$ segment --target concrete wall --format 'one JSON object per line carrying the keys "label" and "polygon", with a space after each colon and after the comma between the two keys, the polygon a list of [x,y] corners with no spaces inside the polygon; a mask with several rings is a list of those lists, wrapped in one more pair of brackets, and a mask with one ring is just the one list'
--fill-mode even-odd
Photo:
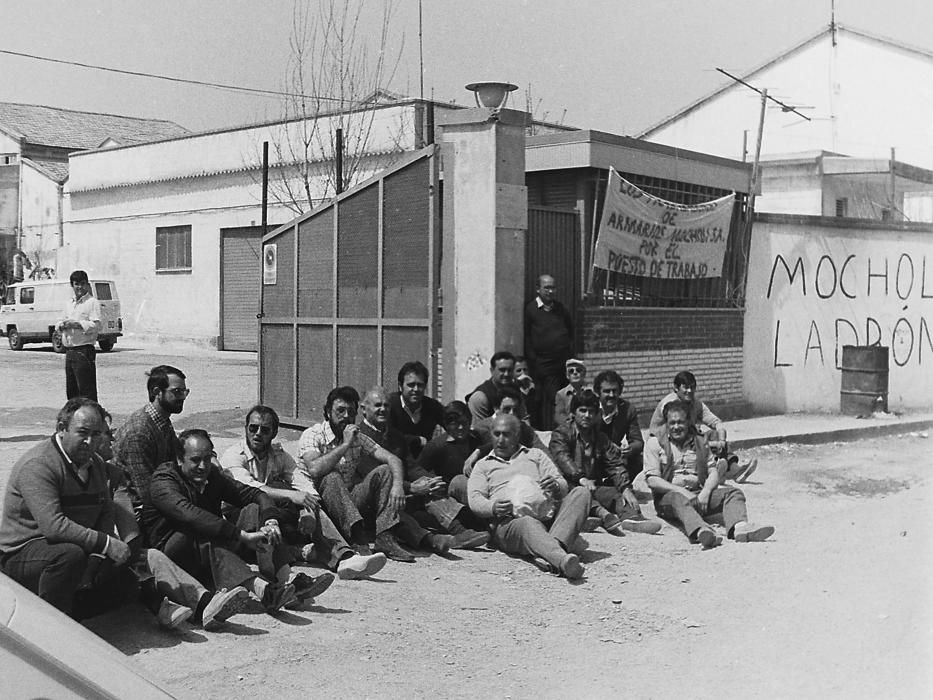
{"label": "concrete wall", "polygon": [[839,406],[842,345],[880,344],[890,347],[889,410],[933,407],[930,376],[933,369],[933,228],[927,225],[865,223],[830,218],[759,215],[754,225],[750,257],[744,333],[745,343],[744,380],[746,398],[757,410],[782,412],[808,410],[835,412]]}
{"label": "concrete wall", "polygon": [[56,268],[56,250],[59,246],[61,228],[59,206],[60,208],[59,185],[44,174],[28,164],[22,163],[22,226],[21,247],[34,262],[36,253],[38,253],[41,266]]}
{"label": "concrete wall", "polygon": [[709,309],[589,307],[581,310],[582,322],[580,326],[584,347],[583,358],[586,362],[588,379],[592,380],[599,371],[612,369],[620,373],[626,383],[624,394],[642,413],[650,413],[661,398],[671,390],[674,375],[681,370],[691,370],[698,378],[698,392],[714,411],[729,413],[744,402],[742,381],[743,327],[743,309]]}
{"label": "concrete wall", "polygon": [[[747,78],[751,84],[768,88],[773,95],[794,104],[814,107],[804,113],[813,119],[808,123],[795,114],[767,109],[762,150],[763,154],[792,153],[823,149],[854,156],[889,158],[891,146],[896,148],[897,160],[928,168],[933,167],[933,59],[883,44],[840,30],[837,48],[833,49],[828,35]],[[736,84],[678,120],[648,135],[650,141],[741,159],[744,130],[749,132],[749,152],[753,155],[760,110],[760,98],[746,87]]]}

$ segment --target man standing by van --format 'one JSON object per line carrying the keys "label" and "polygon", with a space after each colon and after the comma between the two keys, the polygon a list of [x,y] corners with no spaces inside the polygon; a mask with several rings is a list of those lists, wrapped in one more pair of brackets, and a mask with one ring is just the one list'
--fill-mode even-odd
{"label": "man standing by van", "polygon": [[61,332],[63,344],[66,348],[65,369],[67,398],[71,399],[81,396],[97,401],[96,372],[96,354],[94,346],[101,328],[101,315],[99,303],[92,293],[87,273],[82,270],[76,270],[70,274],[70,283],[75,297],[66,306],[64,319],[57,324],[57,329]]}

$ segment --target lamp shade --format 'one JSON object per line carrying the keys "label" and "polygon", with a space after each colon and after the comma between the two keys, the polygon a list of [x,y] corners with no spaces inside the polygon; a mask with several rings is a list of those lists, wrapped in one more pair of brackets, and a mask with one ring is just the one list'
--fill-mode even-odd
{"label": "lamp shade", "polygon": [[504,107],[509,95],[509,93],[517,89],[516,85],[503,82],[488,81],[471,83],[464,87],[473,92],[477,105],[492,110],[497,110]]}

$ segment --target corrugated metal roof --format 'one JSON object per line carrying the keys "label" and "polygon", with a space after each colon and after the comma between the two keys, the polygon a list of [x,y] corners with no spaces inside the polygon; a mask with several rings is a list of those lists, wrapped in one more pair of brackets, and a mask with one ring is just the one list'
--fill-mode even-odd
{"label": "corrugated metal roof", "polygon": [[24,138],[29,144],[61,147],[79,150],[96,148],[109,138],[122,145],[136,144],[188,134],[188,130],[170,121],[88,112],[83,112],[47,106],[0,102],[0,130],[16,138]]}

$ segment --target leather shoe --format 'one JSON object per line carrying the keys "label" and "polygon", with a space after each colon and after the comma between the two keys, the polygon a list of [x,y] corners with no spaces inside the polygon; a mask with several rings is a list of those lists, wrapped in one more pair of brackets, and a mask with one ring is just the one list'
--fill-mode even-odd
{"label": "leather shoe", "polygon": [[290,583],[295,589],[295,599],[285,606],[289,608],[294,607],[299,607],[306,602],[312,602],[315,598],[323,593],[328,589],[335,579],[334,575],[330,573],[325,573],[313,578],[302,572],[295,575]]}
{"label": "leather shoe", "polygon": [[228,618],[242,610],[249,597],[247,590],[241,585],[228,590],[223,588],[215,593],[205,607],[202,613],[202,627],[207,631],[213,631],[220,627]]}
{"label": "leather shoe", "polygon": [[387,532],[382,532],[375,537],[374,548],[377,552],[382,552],[389,558],[399,562],[412,563],[416,560],[414,555],[409,551],[402,547],[393,535]]}
{"label": "leather shoe", "polygon": [[453,545],[454,537],[450,535],[430,533],[425,538],[425,542],[431,550],[438,554],[442,555],[447,554]]}
{"label": "leather shoe", "polygon": [[269,583],[262,597],[261,603],[265,611],[270,614],[276,613],[288,604],[294,601],[296,597],[295,587],[291,584]]}

